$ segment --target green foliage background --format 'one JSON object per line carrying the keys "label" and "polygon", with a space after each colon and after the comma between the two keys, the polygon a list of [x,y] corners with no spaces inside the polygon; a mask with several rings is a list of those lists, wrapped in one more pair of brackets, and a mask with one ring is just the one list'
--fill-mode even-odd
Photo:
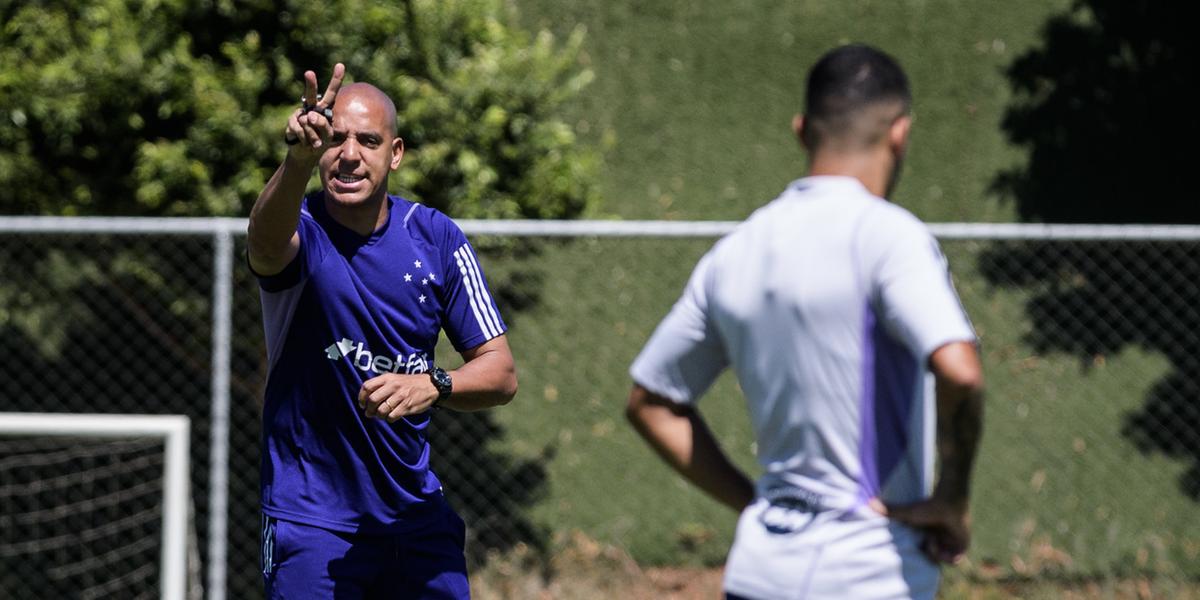
{"label": "green foliage background", "polygon": [[561,103],[579,92],[593,77],[576,59],[582,36],[568,31],[562,41],[545,32],[534,35],[514,26],[510,7],[498,0],[404,0],[393,4],[350,0],[327,2],[217,2],[100,0],[92,2],[6,2],[0,5],[0,99],[0,213],[199,216],[244,215],[283,155],[282,128],[302,92],[301,72],[315,69],[324,84],[334,62],[345,62],[350,80],[372,81],[397,101],[401,131],[412,152],[392,188],[457,216],[571,218],[587,212],[597,158],[555,114]]}

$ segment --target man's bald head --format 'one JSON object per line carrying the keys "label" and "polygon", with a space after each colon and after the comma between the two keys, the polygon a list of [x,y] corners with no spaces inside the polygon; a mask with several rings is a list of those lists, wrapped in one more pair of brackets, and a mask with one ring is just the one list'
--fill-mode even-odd
{"label": "man's bald head", "polygon": [[911,95],[907,78],[897,62],[886,54],[872,47],[856,44],[836,48],[821,58],[809,74],[806,96],[804,142],[813,151],[825,148],[847,151],[865,149],[879,143],[885,139],[893,122],[910,111]]}
{"label": "man's bald head", "polygon": [[371,84],[363,82],[357,82],[343,86],[338,92],[335,104],[335,111],[338,106],[348,106],[353,103],[359,103],[370,112],[382,111],[384,120],[389,124],[388,132],[394,137],[398,135],[397,124],[397,113],[395,105],[388,95],[378,88]]}

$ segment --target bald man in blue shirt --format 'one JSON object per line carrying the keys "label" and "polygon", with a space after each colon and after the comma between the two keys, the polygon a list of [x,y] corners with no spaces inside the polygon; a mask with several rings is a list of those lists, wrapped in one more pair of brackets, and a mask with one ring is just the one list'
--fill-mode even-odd
{"label": "bald man in blue shirt", "polygon": [[[508,403],[518,389],[514,363],[499,314],[474,251],[461,230],[443,213],[387,193],[388,175],[399,167],[405,146],[397,131],[395,104],[384,92],[366,82],[341,86],[346,70],[338,63],[324,94],[318,97],[316,74],[306,71],[303,105],[289,116],[284,137],[289,151],[254,205],[248,223],[248,261],[260,284],[270,368],[263,411],[262,498],[262,566],[267,598],[362,598],[379,599],[470,598],[464,555],[465,525],[444,500],[440,482],[430,467],[426,429],[435,406],[468,412]],[[437,366],[435,348],[442,330],[464,359],[462,366],[449,372]],[[307,196],[304,190],[315,168],[323,189]]]}

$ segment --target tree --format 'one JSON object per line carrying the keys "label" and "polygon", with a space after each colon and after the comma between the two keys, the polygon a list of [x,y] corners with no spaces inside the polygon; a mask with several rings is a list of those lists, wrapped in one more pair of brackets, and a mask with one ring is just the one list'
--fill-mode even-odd
{"label": "tree", "polygon": [[310,68],[325,76],[337,60],[346,63],[350,79],[374,82],[397,100],[401,131],[412,150],[393,186],[432,206],[459,217],[573,218],[585,213],[591,201],[596,156],[576,142],[573,131],[554,112],[590,80],[591,72],[576,67],[581,33],[560,44],[547,32],[533,36],[510,25],[514,17],[500,0],[407,0],[393,4],[346,0],[326,2],[217,2],[100,0],[92,2],[18,2],[0,7],[0,74],[0,213],[74,215],[244,215],[282,155],[281,126],[301,95],[300,73]]}

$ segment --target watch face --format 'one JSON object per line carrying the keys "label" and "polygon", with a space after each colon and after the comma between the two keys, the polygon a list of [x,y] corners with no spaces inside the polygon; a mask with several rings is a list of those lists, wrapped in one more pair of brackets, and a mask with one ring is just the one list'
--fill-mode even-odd
{"label": "watch face", "polygon": [[446,394],[451,391],[452,381],[447,372],[440,368],[435,368],[431,373],[431,377],[435,385],[442,394]]}

